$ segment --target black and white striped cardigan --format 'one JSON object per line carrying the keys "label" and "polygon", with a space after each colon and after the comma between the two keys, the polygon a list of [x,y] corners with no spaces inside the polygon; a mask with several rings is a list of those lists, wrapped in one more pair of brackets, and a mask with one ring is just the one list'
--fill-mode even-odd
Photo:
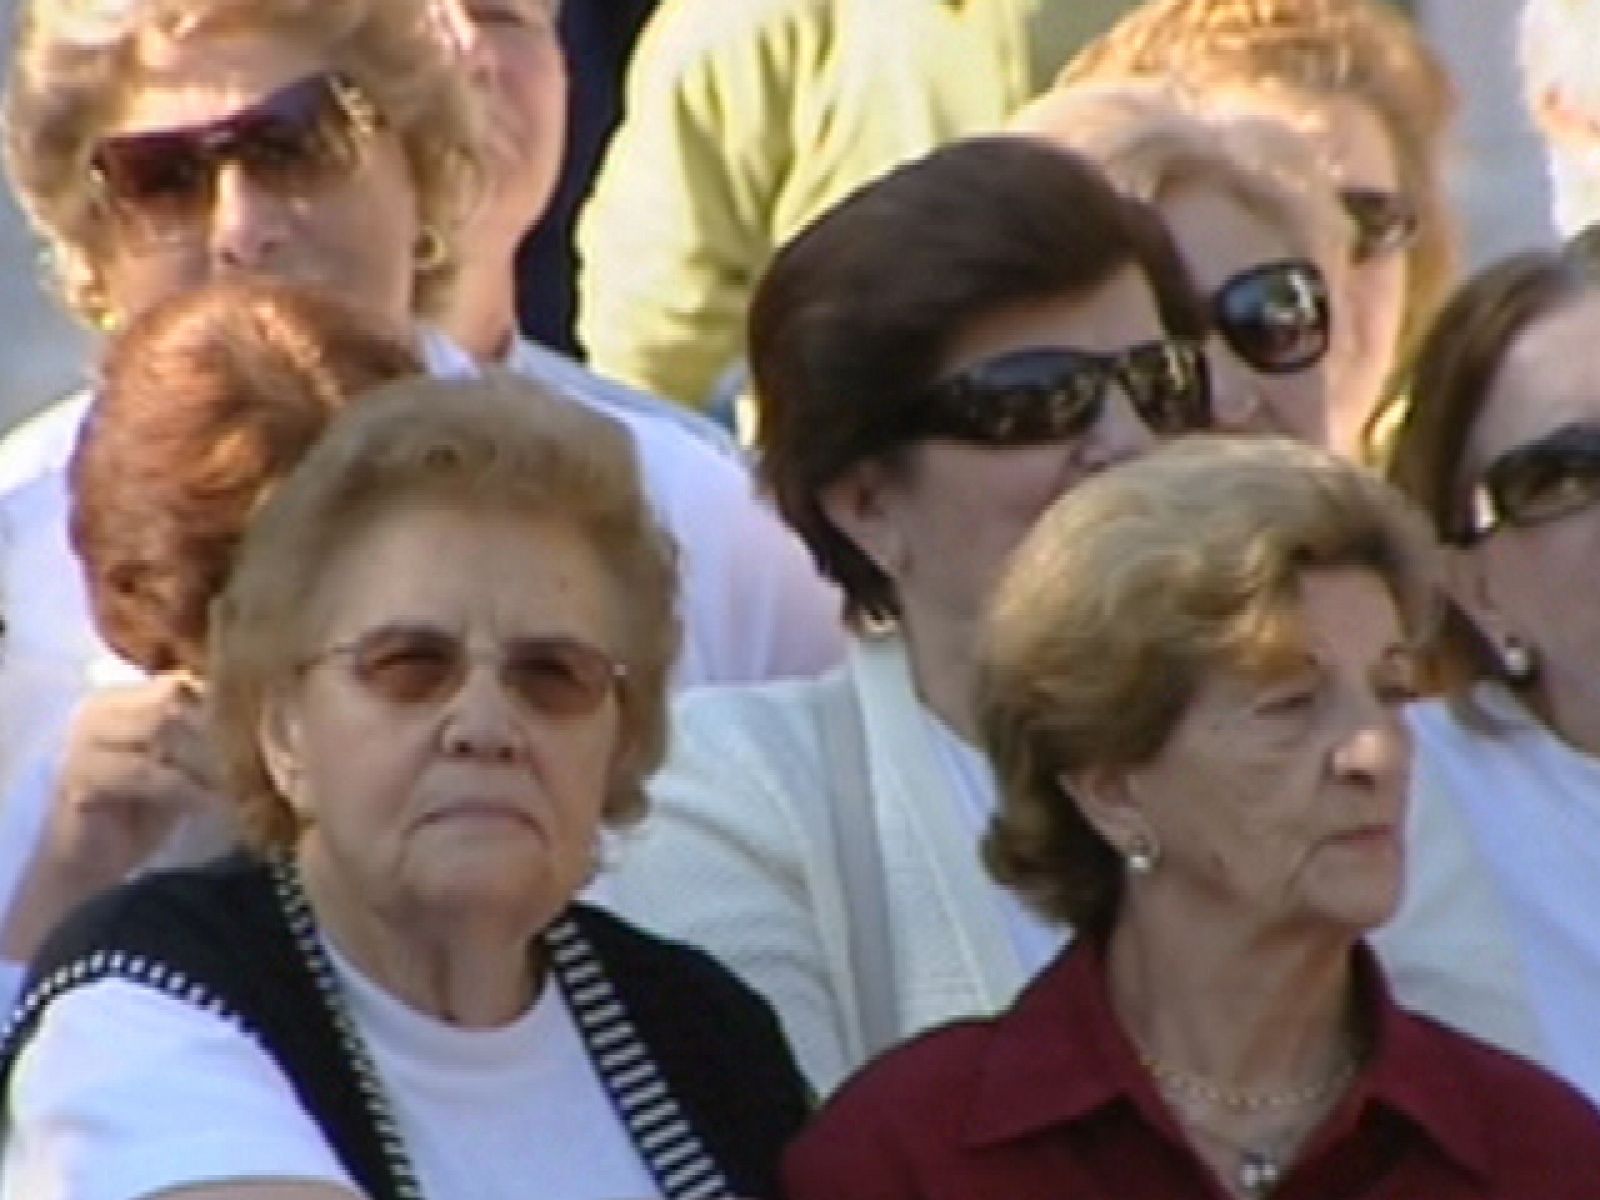
{"label": "black and white striped cardigan", "polygon": [[[67,990],[103,978],[123,978],[156,988],[231,1020],[275,1059],[347,1170],[371,1200],[423,1200],[376,1074],[346,1014],[292,864],[235,855],[208,866],[151,875],[108,892],[80,910],[44,947],[0,1043],[0,1096],[7,1094],[12,1064],[51,1002]],[[603,912],[576,904],[543,934],[552,976],[561,988],[620,1121],[666,1198],[775,1197],[778,1155],[808,1113],[805,1086],[768,1005],[704,953],[654,938]]]}

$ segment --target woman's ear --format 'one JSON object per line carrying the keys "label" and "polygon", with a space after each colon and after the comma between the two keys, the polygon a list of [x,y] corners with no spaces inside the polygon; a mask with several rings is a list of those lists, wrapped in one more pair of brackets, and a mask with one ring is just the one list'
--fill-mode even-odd
{"label": "woman's ear", "polygon": [[837,528],[890,579],[898,582],[909,565],[909,547],[899,524],[897,498],[899,486],[888,467],[876,460],[864,460],[853,465],[842,475],[821,489],[819,496],[822,509]]}
{"label": "woman's ear", "polygon": [[257,739],[264,767],[275,788],[301,820],[309,819],[309,802],[304,793],[302,761],[304,738],[298,710],[289,697],[281,692],[274,692],[264,703],[258,720]]}
{"label": "woman's ear", "polygon": [[1057,776],[1057,782],[1066,800],[1076,805],[1086,821],[1121,857],[1126,859],[1141,848],[1155,845],[1155,837],[1149,820],[1140,803],[1128,768],[1097,766],[1078,771],[1064,772]]}
{"label": "woman's ear", "polygon": [[1477,546],[1447,545],[1444,550],[1444,587],[1451,600],[1462,610],[1493,645],[1501,647],[1518,636],[1496,604],[1481,548]]}

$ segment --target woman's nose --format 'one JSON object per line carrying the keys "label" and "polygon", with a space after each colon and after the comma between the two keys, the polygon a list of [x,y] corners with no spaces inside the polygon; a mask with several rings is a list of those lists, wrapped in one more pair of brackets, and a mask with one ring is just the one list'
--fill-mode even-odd
{"label": "woman's nose", "polygon": [[1126,391],[1121,386],[1113,386],[1108,389],[1101,415],[1086,437],[1081,453],[1083,464],[1094,469],[1102,469],[1137,456],[1154,447],[1156,439],[1150,428],[1139,415]]}
{"label": "woman's nose", "polygon": [[1213,419],[1217,429],[1226,432],[1261,432],[1266,426],[1266,407],[1262,381],[1256,372],[1240,359],[1215,335],[1206,346],[1212,386],[1211,398]]}

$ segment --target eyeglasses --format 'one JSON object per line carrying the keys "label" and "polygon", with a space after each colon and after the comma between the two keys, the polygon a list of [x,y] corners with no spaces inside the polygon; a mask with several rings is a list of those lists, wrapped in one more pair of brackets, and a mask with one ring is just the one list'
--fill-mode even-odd
{"label": "eyeglasses", "polygon": [[1308,260],[1290,259],[1265,263],[1230,277],[1211,297],[1211,317],[1216,330],[1237,356],[1261,374],[1283,374],[1305,370],[1322,359],[1327,352],[1330,336],[1331,314],[1326,281],[1320,269]]}
{"label": "eyeglasses", "polygon": [[1376,188],[1349,187],[1338,190],[1338,199],[1355,229],[1351,260],[1360,265],[1404,250],[1415,240],[1420,228],[1420,216],[1414,202],[1403,193]]}
{"label": "eyeglasses", "polygon": [[1466,544],[1484,538],[1503,525],[1530,526],[1552,521],[1600,503],[1600,425],[1575,424],[1562,427],[1542,438],[1504,453],[1488,466],[1469,496],[1468,512],[1457,534],[1457,540]]}
{"label": "eyeglasses", "polygon": [[921,435],[998,445],[1034,444],[1074,439],[1087,433],[1100,418],[1109,387],[1120,385],[1143,422],[1155,433],[1169,435],[1204,429],[1211,425],[1208,372],[1203,350],[1196,344],[1176,339],[1138,344],[1110,356],[1059,347],[1025,349],[985,360],[934,384],[922,394],[917,419]]}
{"label": "eyeglasses", "polygon": [[380,124],[379,112],[355,85],[340,75],[326,73],[307,76],[230,115],[202,125],[111,136],[98,142],[91,159],[91,182],[100,203],[134,241],[155,244],[188,238],[209,212],[215,198],[218,171],[229,162],[240,166],[255,184],[282,196],[304,195],[351,173],[360,161],[363,143]]}
{"label": "eyeglasses", "polygon": [[601,650],[583,641],[565,637],[526,637],[511,640],[491,655],[473,653],[459,636],[427,625],[395,625],[376,628],[348,642],[329,647],[304,661],[299,668],[306,672],[332,659],[347,659],[352,677],[371,694],[396,705],[417,706],[442,703],[460,691],[471,665],[481,660],[495,663],[500,685],[530,711],[547,717],[574,718],[593,714],[627,676],[627,669]]}

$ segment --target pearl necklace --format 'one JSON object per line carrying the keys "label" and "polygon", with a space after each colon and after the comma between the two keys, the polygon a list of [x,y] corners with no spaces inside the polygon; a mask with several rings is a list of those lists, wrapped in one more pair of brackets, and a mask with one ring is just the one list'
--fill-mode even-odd
{"label": "pearl necklace", "polygon": [[1201,1101],[1235,1112],[1252,1113],[1285,1111],[1305,1107],[1328,1098],[1345,1085],[1355,1074],[1358,1062],[1353,1054],[1347,1054],[1338,1066],[1323,1079],[1294,1088],[1262,1091],[1245,1090],[1223,1085],[1168,1064],[1141,1049],[1139,1053],[1140,1064],[1161,1088],[1184,1098]]}

